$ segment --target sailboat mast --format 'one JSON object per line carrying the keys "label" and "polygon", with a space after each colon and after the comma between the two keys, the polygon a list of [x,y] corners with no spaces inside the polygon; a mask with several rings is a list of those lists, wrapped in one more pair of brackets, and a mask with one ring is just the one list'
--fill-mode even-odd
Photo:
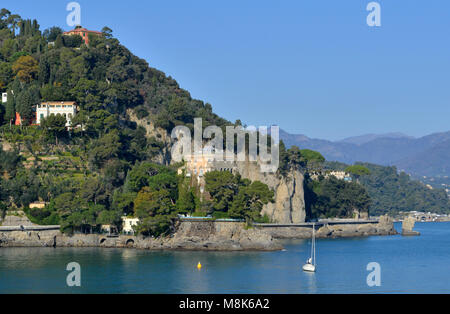
{"label": "sailboat mast", "polygon": [[315,245],[315,224],[313,224],[313,265],[317,264],[316,263]]}

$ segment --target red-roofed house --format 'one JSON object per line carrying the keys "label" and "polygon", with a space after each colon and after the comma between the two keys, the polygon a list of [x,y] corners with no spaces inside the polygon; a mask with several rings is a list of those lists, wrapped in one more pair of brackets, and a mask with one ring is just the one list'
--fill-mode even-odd
{"label": "red-roofed house", "polygon": [[67,32],[64,32],[64,35],[68,36],[77,35],[81,36],[87,46],[89,43],[89,35],[102,36],[103,34],[102,32],[87,30],[89,29],[84,28],[81,26],[76,26],[75,29]]}

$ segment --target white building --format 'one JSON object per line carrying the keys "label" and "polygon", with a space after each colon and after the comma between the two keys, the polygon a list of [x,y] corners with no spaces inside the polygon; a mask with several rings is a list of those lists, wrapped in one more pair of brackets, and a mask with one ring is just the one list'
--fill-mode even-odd
{"label": "white building", "polygon": [[133,218],[125,217],[126,216],[122,217],[122,231],[127,234],[134,234],[134,231],[133,226],[136,226],[139,222],[140,220],[137,218]]}
{"label": "white building", "polygon": [[326,175],[327,179],[329,176],[333,176],[340,180],[344,180],[350,176],[345,172],[343,171],[333,171]]}
{"label": "white building", "polygon": [[7,94],[8,93],[2,93],[2,103],[6,103],[7,101],[7,97],[8,99]]}
{"label": "white building", "polygon": [[66,118],[67,122],[66,126],[69,127],[71,126],[71,122],[73,118],[77,112],[77,107],[76,102],[70,101],[62,101],[60,102],[44,102],[39,105],[37,105],[36,110],[36,124],[40,125],[42,119],[46,118],[51,115],[56,115],[60,114]]}

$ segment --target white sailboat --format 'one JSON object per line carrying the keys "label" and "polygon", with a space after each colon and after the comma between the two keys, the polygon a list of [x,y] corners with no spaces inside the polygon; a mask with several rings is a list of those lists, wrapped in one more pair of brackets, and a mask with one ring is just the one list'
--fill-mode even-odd
{"label": "white sailboat", "polygon": [[315,272],[316,270],[315,242],[315,224],[313,224],[312,241],[311,252],[311,256],[303,267],[303,271],[308,272]]}

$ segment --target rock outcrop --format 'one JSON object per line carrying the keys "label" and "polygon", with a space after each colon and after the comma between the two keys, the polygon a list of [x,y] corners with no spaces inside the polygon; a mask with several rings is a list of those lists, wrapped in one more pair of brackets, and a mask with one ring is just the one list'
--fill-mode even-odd
{"label": "rock outcrop", "polygon": [[299,171],[290,171],[286,177],[280,177],[279,175],[270,173],[264,173],[260,171],[260,167],[257,163],[243,162],[242,163],[238,163],[237,168],[242,177],[255,181],[257,180],[267,184],[269,188],[273,189],[275,193],[274,198],[275,202],[265,205],[262,211],[262,215],[268,215],[272,222],[281,224],[300,223],[305,222],[306,216],[304,194],[304,175]]}
{"label": "rock outcrop", "polygon": [[10,232],[0,232],[0,247],[56,247],[56,239],[61,235],[60,231],[14,231]]}
{"label": "rock outcrop", "polygon": [[[393,219],[387,216],[382,216],[378,223],[367,223],[345,224],[327,224],[319,228],[316,232],[316,238],[337,238],[354,237],[377,236],[394,235],[398,234],[394,227]],[[307,239],[312,237],[312,227],[300,227],[292,226],[290,227],[263,227],[264,231],[270,233],[274,238],[285,239]]]}
{"label": "rock outcrop", "polygon": [[413,229],[415,225],[415,220],[413,217],[409,216],[410,217],[405,218],[402,223],[402,235],[405,236],[416,236],[420,235],[420,233],[416,231],[413,231]]}
{"label": "rock outcrop", "polygon": [[2,221],[0,217],[0,225],[3,226],[33,226],[34,224],[28,219],[23,211],[18,211],[8,214]]}
{"label": "rock outcrop", "polygon": [[127,109],[127,116],[130,121],[136,123],[137,126],[143,127],[146,131],[146,138],[153,138],[164,144],[164,148],[160,152],[153,160],[155,162],[166,165],[170,164],[171,160],[171,155],[170,149],[172,142],[171,136],[164,129],[155,127],[154,123],[148,119],[144,118],[145,119],[139,119],[133,109]]}
{"label": "rock outcrop", "polygon": [[177,231],[172,238],[165,241],[164,246],[173,249],[198,250],[198,249],[207,250],[264,250],[281,250],[282,246],[269,234],[260,229],[254,228],[246,229],[244,223],[216,222],[181,222]]}

